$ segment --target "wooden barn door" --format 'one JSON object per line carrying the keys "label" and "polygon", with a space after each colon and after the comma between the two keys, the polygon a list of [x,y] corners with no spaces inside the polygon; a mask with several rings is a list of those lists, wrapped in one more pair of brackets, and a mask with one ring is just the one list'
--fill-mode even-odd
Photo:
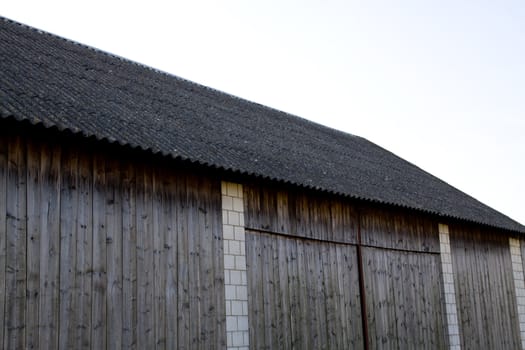
{"label": "wooden barn door", "polygon": [[490,229],[471,226],[455,225],[450,225],[450,241],[460,329],[462,349],[516,349],[521,348],[520,332],[512,270],[512,264],[508,236],[494,233]]}
{"label": "wooden barn door", "polygon": [[388,210],[305,191],[267,188],[260,185],[245,186],[246,244],[250,333],[250,343],[253,348],[295,349],[442,349],[446,347],[447,336],[445,332],[443,289],[440,264],[438,227],[431,220],[400,210]]}
{"label": "wooden barn door", "polygon": [[444,308],[437,227],[431,221],[402,211],[382,210],[377,208],[361,209],[360,218],[360,227],[363,255],[363,273],[365,282],[368,335],[371,349],[442,349],[446,347],[447,336]]}
{"label": "wooden barn door", "polygon": [[360,299],[355,228],[355,214],[350,207],[328,198],[312,198],[299,193],[270,190],[254,186],[245,186],[246,240],[246,254],[250,333],[250,345],[254,349],[362,349],[364,345]]}
{"label": "wooden barn door", "polygon": [[343,349],[363,347],[356,252],[356,247],[347,245],[307,240],[252,231],[247,232],[247,257],[250,315],[250,326],[251,344],[256,349],[266,348],[279,349]]}

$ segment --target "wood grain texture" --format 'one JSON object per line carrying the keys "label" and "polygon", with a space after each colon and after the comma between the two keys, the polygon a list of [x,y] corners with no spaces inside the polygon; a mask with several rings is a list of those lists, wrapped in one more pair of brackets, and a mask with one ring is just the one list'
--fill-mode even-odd
{"label": "wood grain texture", "polygon": [[250,324],[250,345],[256,349],[274,348],[285,349],[338,349],[359,348],[363,346],[356,260],[356,248],[350,245],[325,243],[263,233],[248,230],[246,234],[247,245],[248,293]]}
{"label": "wood grain texture", "polygon": [[446,346],[444,307],[442,292],[443,288],[440,276],[440,264],[439,255],[388,250],[386,249],[364,247],[363,252],[365,285],[370,343],[371,348],[392,349],[440,349]]}
{"label": "wood grain texture", "polygon": [[130,157],[98,148],[57,142],[40,135],[29,138],[22,136],[1,136],[0,141],[0,340],[3,348],[98,349],[129,348],[133,349],[196,348],[224,348],[226,344],[220,182],[206,176],[139,157]]}
{"label": "wood grain texture", "polygon": [[246,223],[247,228],[289,235],[343,243],[356,243],[356,235],[357,213],[354,205],[351,201],[327,195],[322,195],[314,191],[286,188],[264,186],[260,184],[252,183],[243,185]]}
{"label": "wood grain texture", "polygon": [[26,168],[25,145],[24,140],[19,137],[9,138],[6,177],[7,182],[6,223],[6,297],[4,341],[4,349],[25,348],[26,344],[25,334],[26,330],[26,271],[27,267],[26,260],[26,238],[27,234],[26,219]]}
{"label": "wood grain texture", "polygon": [[521,346],[512,268],[508,236],[495,233],[491,229],[457,224],[449,226],[452,261],[458,308],[458,319],[460,326],[462,348],[513,349]]}
{"label": "wood grain texture", "polygon": [[381,247],[390,249],[407,250],[434,253],[439,253],[439,242],[438,227],[435,221],[422,214],[396,208],[387,208],[380,206],[363,205],[360,209],[360,217],[362,244],[377,247]]}

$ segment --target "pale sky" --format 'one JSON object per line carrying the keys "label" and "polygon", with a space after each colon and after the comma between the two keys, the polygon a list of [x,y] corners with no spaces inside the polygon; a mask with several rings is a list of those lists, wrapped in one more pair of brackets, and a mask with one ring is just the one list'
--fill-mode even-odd
{"label": "pale sky", "polygon": [[525,1],[456,1],[443,0],[395,1],[311,0],[219,1],[51,1],[0,0],[0,15],[145,64],[204,85],[363,137],[389,150],[525,225]]}

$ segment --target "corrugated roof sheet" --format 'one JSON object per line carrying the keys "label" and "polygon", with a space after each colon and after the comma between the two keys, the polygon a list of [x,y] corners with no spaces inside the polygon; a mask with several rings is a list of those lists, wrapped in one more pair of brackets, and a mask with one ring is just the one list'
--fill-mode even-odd
{"label": "corrugated roof sheet", "polygon": [[363,138],[334,130],[276,110],[226,94],[156,70],[37,30],[0,17],[0,117],[10,117],[65,129],[87,136],[91,136],[202,164],[362,199],[406,207],[519,232],[525,232],[525,227],[401,158]]}

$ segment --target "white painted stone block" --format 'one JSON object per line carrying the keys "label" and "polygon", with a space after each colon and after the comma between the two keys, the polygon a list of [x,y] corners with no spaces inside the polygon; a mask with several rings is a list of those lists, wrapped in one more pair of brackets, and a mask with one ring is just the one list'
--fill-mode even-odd
{"label": "white painted stone block", "polygon": [[231,301],[226,300],[225,304],[225,308],[226,316],[230,316],[232,315],[231,308]]}
{"label": "white painted stone block", "polygon": [[232,210],[233,210],[237,212],[244,212],[243,202],[242,198],[232,198]]}
{"label": "white painted stone block", "polygon": [[238,327],[237,316],[227,316],[226,319],[226,324],[227,330],[232,331],[237,331],[238,329]]}
{"label": "white painted stone block", "polygon": [[235,268],[238,270],[246,270],[246,260],[245,256],[244,256],[238,255],[240,256],[235,256]]}
{"label": "white painted stone block", "polygon": [[449,231],[448,225],[444,224],[440,224],[439,223],[438,228],[439,233],[443,233],[447,235],[448,237]]}
{"label": "white painted stone block", "polygon": [[238,316],[237,318],[238,330],[245,331],[247,331],[249,327],[248,326],[248,316]]}
{"label": "white painted stone block", "polygon": [[243,227],[238,226],[234,227],[234,234],[235,240],[241,241],[245,241],[245,231],[244,227]]}
{"label": "white painted stone block", "polygon": [[236,226],[240,225],[240,217],[239,213],[231,211],[228,211],[227,214],[227,224],[233,225]]}
{"label": "white painted stone block", "polygon": [[226,240],[230,240],[234,239],[234,226],[225,224],[223,226],[223,239]]}
{"label": "white painted stone block", "polygon": [[236,289],[237,299],[242,300],[248,300],[247,295],[247,287],[245,286],[236,286]]}
{"label": "white painted stone block", "polygon": [[226,193],[228,196],[235,197],[239,197],[239,193],[238,188],[239,188],[238,184],[232,183],[227,183]]}
{"label": "white painted stone block", "polygon": [[230,283],[230,270],[226,269],[225,268],[224,275],[224,281],[225,285],[231,284]]}
{"label": "white painted stone block", "polygon": [[226,300],[236,300],[237,298],[237,287],[232,285],[226,285],[225,288],[225,296]]}
{"label": "white painted stone block", "polygon": [[229,196],[223,195],[222,198],[222,209],[225,210],[233,210],[234,206],[233,204],[234,202],[234,198]]}
{"label": "white painted stone block", "polygon": [[234,269],[235,267],[235,256],[233,255],[228,254],[224,254],[224,268],[227,269]]}
{"label": "white painted stone block", "polygon": [[244,338],[243,333],[245,332],[233,332],[232,335],[232,345],[235,346],[242,346],[246,345],[244,342]]}
{"label": "white painted stone block", "polygon": [[241,251],[240,247],[240,243],[238,241],[232,240],[229,243],[229,253],[235,255],[240,255]]}
{"label": "white painted stone block", "polygon": [[245,225],[244,219],[244,215],[242,215],[240,216],[239,225],[244,227]]}
{"label": "white painted stone block", "polygon": [[231,302],[231,314],[234,315],[238,316],[243,315],[243,311],[242,302],[240,301],[234,300],[232,301]]}
{"label": "white painted stone block", "polygon": [[518,289],[525,289],[525,282],[523,278],[523,277],[518,274],[518,275],[514,277],[516,277],[515,282],[515,287]]}
{"label": "white painted stone block", "polygon": [[230,273],[230,284],[235,285],[241,285],[243,284],[241,278],[241,271],[233,270]]}

